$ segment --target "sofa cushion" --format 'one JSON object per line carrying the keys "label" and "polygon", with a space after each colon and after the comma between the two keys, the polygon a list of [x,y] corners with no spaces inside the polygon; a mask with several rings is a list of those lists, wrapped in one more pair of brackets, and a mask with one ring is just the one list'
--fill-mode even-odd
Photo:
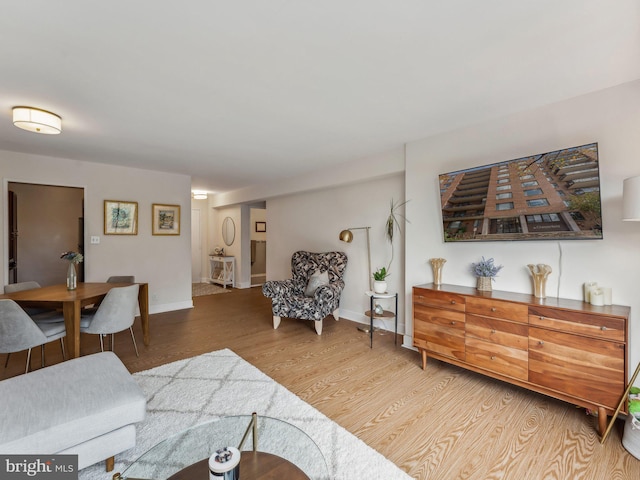
{"label": "sofa cushion", "polygon": [[46,453],[56,453],[129,424],[137,423],[144,419],[146,408],[146,400],[142,391],[120,360],[110,351],[78,358],[5,380],[0,381],[0,395],[3,407],[0,411],[0,451],[7,453],[41,454]]}

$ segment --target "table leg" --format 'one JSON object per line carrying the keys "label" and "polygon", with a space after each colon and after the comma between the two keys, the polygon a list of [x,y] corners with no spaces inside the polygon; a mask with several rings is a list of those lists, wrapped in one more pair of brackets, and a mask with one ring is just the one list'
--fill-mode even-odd
{"label": "table leg", "polygon": [[80,356],[80,328],[81,306],[79,301],[63,302],[63,312],[65,323],[67,347],[69,358],[76,358]]}
{"label": "table leg", "polygon": [[148,346],[150,342],[149,319],[149,313],[148,290],[148,284],[141,284],[139,289],[138,300],[139,308],[140,312],[143,335],[144,344]]}
{"label": "table leg", "polygon": [[398,293],[396,293],[395,298],[395,330],[394,341],[394,345],[397,345],[397,340],[398,320]]}
{"label": "table leg", "polygon": [[370,337],[370,348],[372,348],[373,340],[373,328],[374,308],[374,297],[373,294],[370,298],[370,331],[369,329]]}

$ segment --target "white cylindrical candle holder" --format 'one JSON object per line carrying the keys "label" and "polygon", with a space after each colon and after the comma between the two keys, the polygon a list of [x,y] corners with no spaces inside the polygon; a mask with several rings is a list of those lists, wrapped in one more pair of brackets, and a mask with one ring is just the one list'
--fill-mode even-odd
{"label": "white cylindrical candle holder", "polygon": [[584,302],[589,303],[590,303],[590,292],[592,288],[597,288],[597,282],[586,282],[583,284],[584,298]]}
{"label": "white cylindrical candle holder", "polygon": [[604,305],[612,305],[612,288],[610,287],[601,287],[601,289],[603,293],[603,299]]}
{"label": "white cylindrical candle holder", "polygon": [[209,480],[239,480],[239,475],[240,459],[241,455],[239,449],[232,447],[225,447],[217,450],[209,459]]}
{"label": "white cylindrical candle holder", "polygon": [[590,301],[591,305],[596,306],[603,306],[604,304],[604,294],[603,294],[601,289],[591,289],[590,292]]}

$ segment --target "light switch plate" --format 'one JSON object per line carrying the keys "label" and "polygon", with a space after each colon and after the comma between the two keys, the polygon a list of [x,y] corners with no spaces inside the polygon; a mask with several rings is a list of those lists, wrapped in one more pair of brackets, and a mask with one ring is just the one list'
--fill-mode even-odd
{"label": "light switch plate", "polygon": [[91,244],[100,244],[100,237],[98,236],[91,236],[91,240],[90,238]]}

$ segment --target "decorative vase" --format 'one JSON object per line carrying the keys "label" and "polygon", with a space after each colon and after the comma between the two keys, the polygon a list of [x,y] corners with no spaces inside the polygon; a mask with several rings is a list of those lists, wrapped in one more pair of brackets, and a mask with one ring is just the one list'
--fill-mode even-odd
{"label": "decorative vase", "polygon": [[441,258],[431,258],[430,261],[432,267],[433,273],[433,285],[442,285],[442,274],[443,266],[447,259]]}
{"label": "decorative vase", "polygon": [[553,271],[549,265],[542,264],[534,265],[529,263],[528,267],[531,273],[533,281],[534,287],[534,297],[542,299],[546,298],[546,284],[548,275]]}
{"label": "decorative vase", "polygon": [[482,291],[492,291],[492,278],[490,277],[477,277],[477,290]]}
{"label": "decorative vase", "polygon": [[66,280],[67,290],[75,290],[77,287],[77,275],[75,263],[71,262],[69,262],[69,268],[68,266],[67,276]]}
{"label": "decorative vase", "polygon": [[387,289],[387,282],[385,281],[376,281],[378,280],[374,281],[373,286],[374,292],[379,294],[386,293]]}

